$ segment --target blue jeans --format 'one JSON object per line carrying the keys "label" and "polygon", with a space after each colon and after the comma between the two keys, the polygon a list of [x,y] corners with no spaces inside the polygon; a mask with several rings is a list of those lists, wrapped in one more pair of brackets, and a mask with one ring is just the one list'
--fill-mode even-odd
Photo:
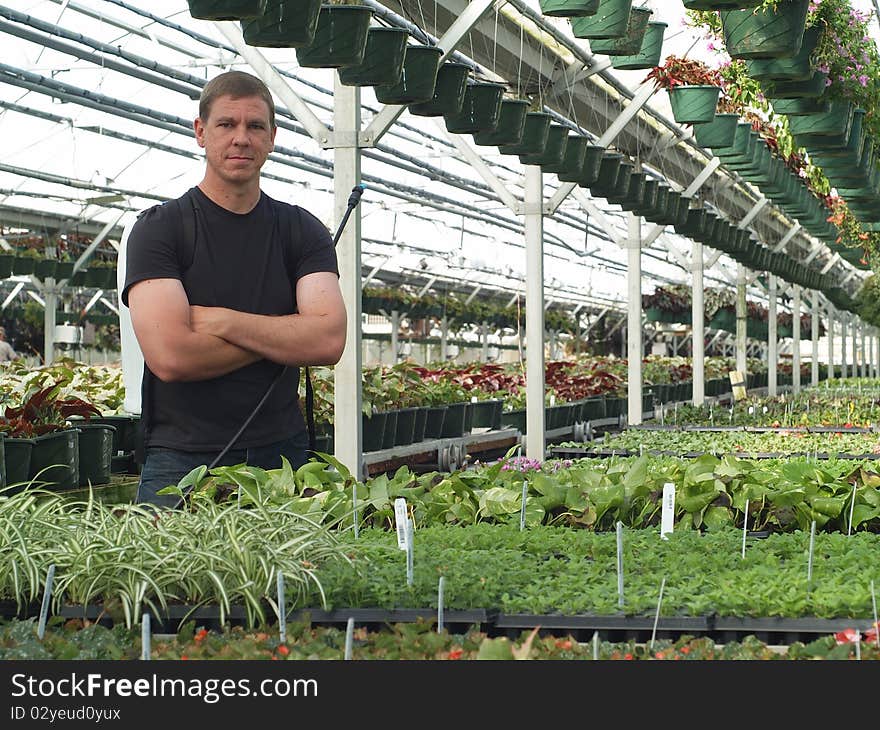
{"label": "blue jeans", "polygon": [[[176,507],[179,501],[178,495],[157,495],[156,492],[170,485],[175,485],[193,469],[201,465],[207,466],[213,462],[220,451],[192,452],[160,447],[147,448],[135,502],[140,503],[148,502],[157,506]],[[281,468],[281,454],[286,457],[294,470],[307,462],[308,435],[303,433],[272,444],[244,449],[237,449],[228,451],[216,466],[228,466],[243,463],[265,469]]]}

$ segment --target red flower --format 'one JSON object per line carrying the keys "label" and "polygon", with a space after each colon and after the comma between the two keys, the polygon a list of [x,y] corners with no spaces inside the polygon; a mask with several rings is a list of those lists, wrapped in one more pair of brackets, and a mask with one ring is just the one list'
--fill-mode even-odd
{"label": "red flower", "polygon": [[281,645],[277,647],[277,652],[283,656],[287,656],[290,652],[289,648],[285,645]]}
{"label": "red flower", "polygon": [[463,653],[462,649],[458,648],[450,651],[448,655],[448,660],[457,660],[461,659]]}
{"label": "red flower", "polygon": [[631,653],[627,653],[624,655],[624,659],[627,660],[633,660],[634,658],[632,654]]}
{"label": "red flower", "polygon": [[207,630],[203,628],[197,632],[194,636],[194,641],[198,643],[202,641],[206,638],[208,634]]}

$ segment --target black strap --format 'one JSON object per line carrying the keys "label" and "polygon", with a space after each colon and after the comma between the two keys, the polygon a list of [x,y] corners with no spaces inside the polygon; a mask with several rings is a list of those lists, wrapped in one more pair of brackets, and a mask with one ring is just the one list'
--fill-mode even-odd
{"label": "black strap", "polygon": [[314,393],[310,375],[310,369],[306,366],[302,371],[306,381],[306,417],[309,441],[309,450],[313,453],[316,449],[316,432],[314,416]]}

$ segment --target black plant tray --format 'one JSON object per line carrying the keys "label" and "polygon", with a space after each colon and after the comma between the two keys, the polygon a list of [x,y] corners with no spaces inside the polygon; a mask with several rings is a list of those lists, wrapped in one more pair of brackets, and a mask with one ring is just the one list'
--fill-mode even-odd
{"label": "black plant tray", "polygon": [[[571,635],[579,641],[589,641],[596,631],[603,640],[618,641],[629,640],[648,641],[654,632],[654,616],[629,616],[622,614],[612,615],[512,614],[498,613],[490,633],[515,637],[523,631],[539,627],[541,632],[556,635]],[[675,638],[684,634],[696,636],[706,635],[711,629],[712,615],[697,616],[662,616],[657,620],[656,638]]]}
{"label": "black plant tray", "polygon": [[870,427],[856,427],[834,426],[815,426],[807,428],[810,433],[875,433],[877,429]]}
{"label": "black plant tray", "polygon": [[613,456],[628,457],[637,455],[639,453],[623,449],[584,449],[569,447],[557,447],[549,449],[549,455],[557,458],[567,457],[590,458],[609,458]]}
{"label": "black plant tray", "polygon": [[818,638],[848,629],[858,629],[863,633],[872,626],[873,620],[869,618],[858,619],[849,618],[824,619],[812,617],[791,618],[775,617],[729,617],[715,616],[712,635],[719,641],[740,641],[751,634],[767,644],[784,644],[788,645],[797,641],[808,643]]}
{"label": "black plant tray", "polygon": [[717,432],[732,431],[743,431],[747,429],[743,426],[731,425],[724,426],[723,424],[718,426],[685,426],[680,430],[689,431]]}
{"label": "black plant tray", "polygon": [[[327,611],[320,609],[298,609],[288,614],[288,621],[309,620],[312,624],[325,625],[346,625],[349,618],[353,618],[356,625],[373,624],[413,623],[420,621],[436,622],[438,617],[437,608],[406,609],[355,608],[345,608]],[[493,623],[497,612],[480,609],[467,609],[463,610],[445,609],[443,615],[445,627],[469,627],[475,625],[485,628]]]}
{"label": "black plant tray", "polygon": [[681,427],[673,424],[642,424],[629,426],[629,430],[642,430],[665,431],[676,431],[681,430]]}

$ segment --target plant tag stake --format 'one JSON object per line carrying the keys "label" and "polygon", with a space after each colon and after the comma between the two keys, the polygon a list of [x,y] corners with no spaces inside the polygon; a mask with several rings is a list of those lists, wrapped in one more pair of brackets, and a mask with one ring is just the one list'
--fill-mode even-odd
{"label": "plant tag stake", "polygon": [[856,660],[861,660],[861,652],[860,648],[861,642],[861,632],[857,629],[855,633],[855,648]]}
{"label": "plant tag stake", "polygon": [[528,482],[524,480],[523,484],[522,493],[521,509],[520,518],[520,531],[523,531],[525,528],[525,521],[526,503],[528,488]]}
{"label": "plant tag stake", "polygon": [[617,561],[618,602],[619,607],[623,609],[624,603],[623,570],[623,524],[619,520],[616,524]]}
{"label": "plant tag stake", "polygon": [[357,483],[355,482],[352,486],[353,493],[352,497],[353,507],[353,520],[354,536],[356,540],[359,539],[359,520],[358,513],[357,490]]}
{"label": "plant tag stake", "polygon": [[650,643],[650,649],[653,649],[662,601],[666,578],[664,575],[661,584],[658,601],[652,632]]}
{"label": "plant tag stake", "polygon": [[854,485],[852,495],[851,506],[849,515],[849,519],[848,530],[847,535],[850,536],[852,532],[852,527],[854,508],[855,504],[856,494],[857,485]]}
{"label": "plant tag stake", "polygon": [[345,641],[344,654],[344,660],[351,660],[352,656],[353,640],[354,618],[350,616],[347,620]]}
{"label": "plant tag stake", "polygon": [[438,583],[438,609],[437,632],[441,634],[444,629],[444,591],[445,577],[440,575]]}
{"label": "plant tag stake", "polygon": [[594,631],[592,642],[593,646],[593,660],[599,660],[599,638],[598,631]]}
{"label": "plant tag stake", "polygon": [[151,621],[149,612],[142,615],[142,633],[141,637],[142,641],[142,651],[141,660],[150,660],[151,656]]}
{"label": "plant tag stake", "polygon": [[401,550],[407,550],[407,538],[406,527],[408,520],[406,506],[406,502],[404,498],[400,497],[395,499],[394,504],[395,524],[398,547]]}
{"label": "plant tag stake", "polygon": [[668,482],[664,484],[662,495],[662,506],[660,535],[662,539],[668,539],[666,535],[673,532],[674,526],[675,490],[675,484]]}
{"label": "plant tag stake", "polygon": [[880,625],[878,625],[877,605],[873,579],[869,585],[871,589],[874,625],[876,645],[880,648]]}
{"label": "plant tag stake", "polygon": [[38,638],[42,640],[44,636],[52,591],[55,569],[55,564],[50,564],[47,571],[46,583],[44,589],[38,625]]}
{"label": "plant tag stake", "polygon": [[809,546],[808,569],[808,583],[811,582],[812,572],[813,559],[814,545],[816,525],[816,521],[814,519],[811,524],[810,541]]}
{"label": "plant tag stake", "polygon": [[744,518],[743,532],[742,537],[742,541],[741,558],[744,559],[745,558],[746,546],[747,524],[748,520],[749,500],[747,499],[745,503]]}
{"label": "plant tag stake", "polygon": [[413,585],[413,525],[412,520],[407,519],[405,528],[406,532],[406,548],[407,585]]}
{"label": "plant tag stake", "polygon": [[277,593],[279,616],[279,639],[281,643],[286,643],[286,616],[285,593],[283,573],[279,570],[277,573]]}

